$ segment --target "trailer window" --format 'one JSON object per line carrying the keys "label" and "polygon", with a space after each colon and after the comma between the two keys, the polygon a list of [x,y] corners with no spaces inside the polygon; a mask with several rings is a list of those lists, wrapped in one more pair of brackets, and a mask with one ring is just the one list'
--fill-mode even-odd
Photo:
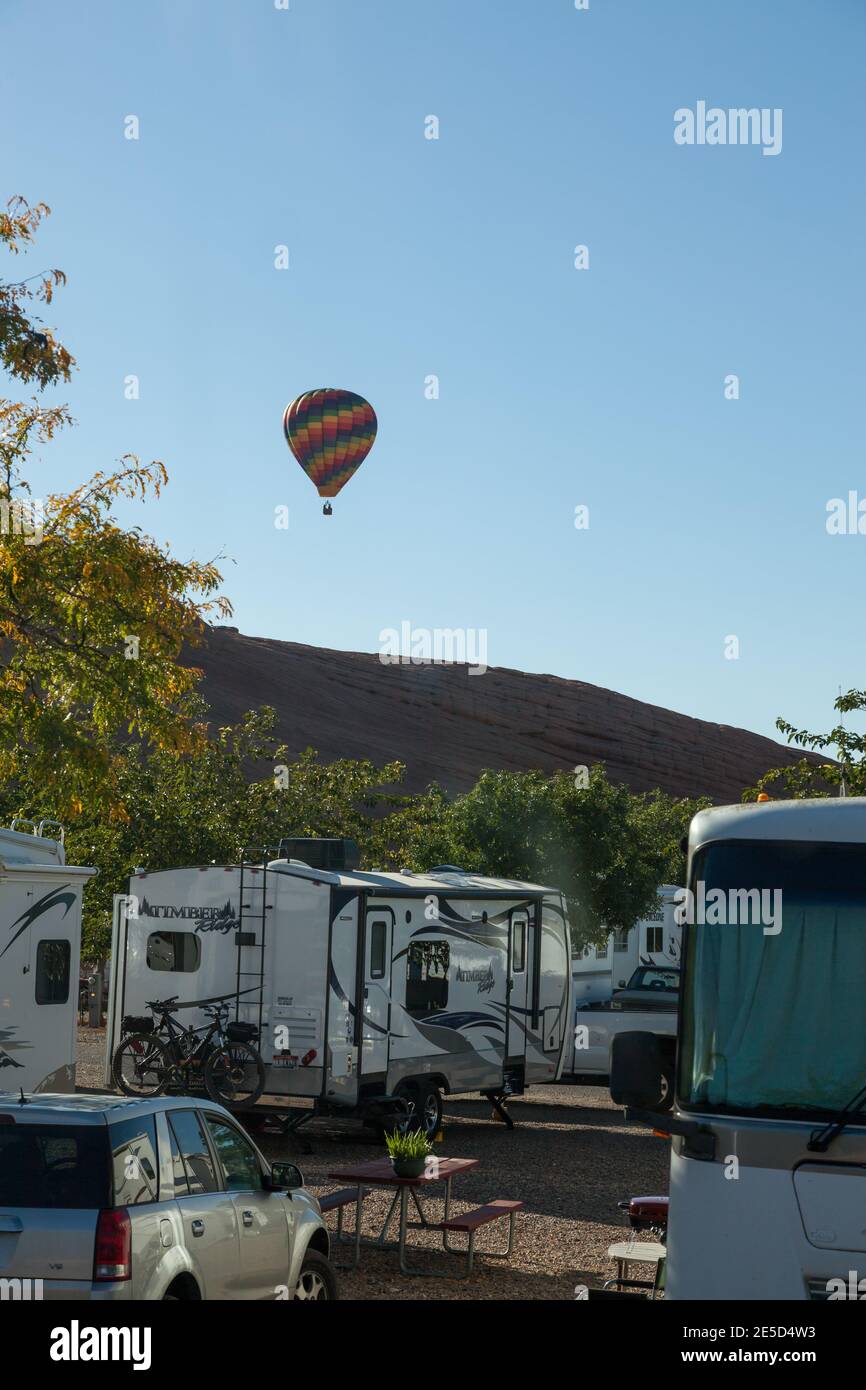
{"label": "trailer window", "polygon": [[385,976],[386,968],[387,922],[382,920],[371,923],[370,952],[370,979],[380,979]]}
{"label": "trailer window", "polygon": [[444,1010],[447,1006],[449,981],[450,948],[447,942],[433,942],[423,941],[410,944],[407,955],[406,1010],[410,1015],[424,1017],[432,1012]]}
{"label": "trailer window", "polygon": [[525,969],[525,957],[526,923],[524,919],[514,923],[512,959],[512,974],[523,973]]}
{"label": "trailer window", "polygon": [[66,1003],[69,997],[70,969],[70,942],[66,940],[41,940],[37,947],[35,988],[36,1004],[41,1005]]}
{"label": "trailer window", "polygon": [[645,950],[651,953],[662,953],[664,949],[664,928],[661,926],[646,927],[646,943]]}
{"label": "trailer window", "polygon": [[115,1206],[129,1206],[158,1201],[157,1150],[155,1120],[152,1115],[119,1122],[109,1126],[113,1163]]}
{"label": "trailer window", "polygon": [[628,939],[631,928],[617,928],[614,932],[614,953],[625,953],[628,949]]}
{"label": "trailer window", "polygon": [[199,967],[201,956],[201,939],[193,932],[171,931],[162,931],[149,934],[147,945],[147,966],[154,971],[185,972],[195,972]]}

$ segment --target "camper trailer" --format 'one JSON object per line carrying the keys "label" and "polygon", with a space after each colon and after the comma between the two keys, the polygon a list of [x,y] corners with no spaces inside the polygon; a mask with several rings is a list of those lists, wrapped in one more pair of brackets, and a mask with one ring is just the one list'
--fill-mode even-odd
{"label": "camper trailer", "polygon": [[626,987],[635,970],[642,966],[679,966],[681,929],[675,919],[675,895],[678,890],[675,885],[664,884],[658,889],[659,903],[656,911],[629,928],[610,932],[603,947],[588,946],[572,961],[574,999],[578,1006],[609,1001],[615,991]]}
{"label": "camper trailer", "polygon": [[[82,889],[95,869],[66,865],[62,829],[54,822],[33,823],[16,821],[10,829],[0,829],[0,1091],[71,1092],[75,1087],[75,1055],[81,929]],[[32,825],[28,833],[18,828],[23,824]]]}
{"label": "camper trailer", "polygon": [[558,889],[478,876],[448,865],[425,873],[360,872],[340,865],[343,841],[288,842],[282,856],[254,866],[248,863],[135,873],[115,907],[106,1085],[125,1015],[141,1015],[149,1001],[174,997],[188,1008],[183,1021],[201,1022],[197,1004],[229,995],[234,1018],[259,1026],[268,1094],[313,1097],[315,1113],[356,1115],[374,1121],[391,1107],[416,1114],[429,1132],[439,1126],[442,1093],[484,1092],[496,1104],[530,1084],[558,1080],[571,1035],[570,944],[565,904]]}

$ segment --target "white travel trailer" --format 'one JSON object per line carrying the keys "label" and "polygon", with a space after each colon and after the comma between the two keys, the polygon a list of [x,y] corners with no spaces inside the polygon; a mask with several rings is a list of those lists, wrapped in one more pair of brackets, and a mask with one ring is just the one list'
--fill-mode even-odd
{"label": "white travel trailer", "polygon": [[[672,1137],[665,1298],[697,1300],[813,1300],[864,1298],[866,1253],[866,797],[742,804],[701,811],[691,822],[683,949],[683,979],[674,1112],[663,1124]],[[654,1035],[635,1033],[614,1043],[611,1090],[616,1101],[641,1111],[654,1090],[661,1056]]]}
{"label": "white travel trailer", "polygon": [[[44,821],[30,834],[14,828],[23,822],[15,821],[11,829],[0,829],[0,1091],[74,1092],[80,948],[82,889],[96,870],[66,865],[62,829],[53,822]],[[48,838],[44,831],[59,833],[59,839]]]}
{"label": "white travel trailer", "polygon": [[658,891],[660,902],[655,912],[642,919],[631,928],[610,932],[604,947],[587,946],[572,962],[573,988],[576,1006],[609,1000],[614,991],[625,987],[635,970],[642,965],[679,966],[681,929],[676,922],[674,896],[678,890],[675,885],[663,884]]}
{"label": "white travel trailer", "polygon": [[564,900],[558,890],[509,880],[479,877],[446,865],[426,874],[369,872],[318,866],[342,864],[340,841],[284,841],[280,849],[305,858],[278,858],[259,865],[219,865],[136,873],[115,909],[106,1083],[110,1084],[110,1058],[121,1038],[123,1016],[141,1015],[149,1001],[175,996],[192,1007],[183,1021],[203,1022],[194,1003],[230,994],[234,1017],[260,1026],[267,1094],[313,1097],[317,1114],[350,1113],[370,1119],[408,1105],[432,1132],[441,1120],[441,1093],[483,1092],[497,1106],[532,1083],[556,1081],[571,1037],[570,940]]}

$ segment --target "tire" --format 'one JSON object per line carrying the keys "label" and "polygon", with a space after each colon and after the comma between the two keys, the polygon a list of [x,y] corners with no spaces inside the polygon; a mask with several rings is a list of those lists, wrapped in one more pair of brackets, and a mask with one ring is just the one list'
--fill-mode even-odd
{"label": "tire", "polygon": [[170,1053],[164,1041],[152,1034],[129,1034],[122,1039],[112,1058],[112,1074],[116,1087],[126,1095],[138,1097],[155,1097],[164,1093],[172,1074],[173,1066]]}
{"label": "tire", "polygon": [[407,1083],[397,1089],[397,1095],[405,1096],[410,1108],[410,1116],[398,1126],[405,1132],[421,1128],[427,1137],[432,1140],[442,1124],[443,1106],[441,1091],[435,1086],[426,1082]]}
{"label": "tire", "polygon": [[265,1083],[265,1070],[263,1061],[258,1051],[250,1045],[240,1042],[229,1042],[209,1054],[204,1071],[204,1086],[212,1100],[230,1109],[253,1105],[262,1094]]}
{"label": "tire", "polygon": [[293,1297],[294,1301],[333,1301],[339,1298],[336,1276],[328,1259],[317,1250],[308,1249],[304,1258],[298,1282]]}
{"label": "tire", "polygon": [[674,1078],[672,1065],[666,1064],[662,1069],[660,1080],[658,1104],[653,1108],[660,1113],[667,1113],[672,1109],[674,1098]]}

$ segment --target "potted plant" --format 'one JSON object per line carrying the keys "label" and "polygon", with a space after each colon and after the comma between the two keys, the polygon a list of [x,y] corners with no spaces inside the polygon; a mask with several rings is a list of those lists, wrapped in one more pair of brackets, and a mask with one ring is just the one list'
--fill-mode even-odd
{"label": "potted plant", "polygon": [[432,1146],[423,1131],[419,1129],[404,1133],[396,1130],[391,1134],[386,1134],[385,1138],[395,1176],[403,1178],[417,1178],[423,1174],[427,1157],[431,1150]]}

